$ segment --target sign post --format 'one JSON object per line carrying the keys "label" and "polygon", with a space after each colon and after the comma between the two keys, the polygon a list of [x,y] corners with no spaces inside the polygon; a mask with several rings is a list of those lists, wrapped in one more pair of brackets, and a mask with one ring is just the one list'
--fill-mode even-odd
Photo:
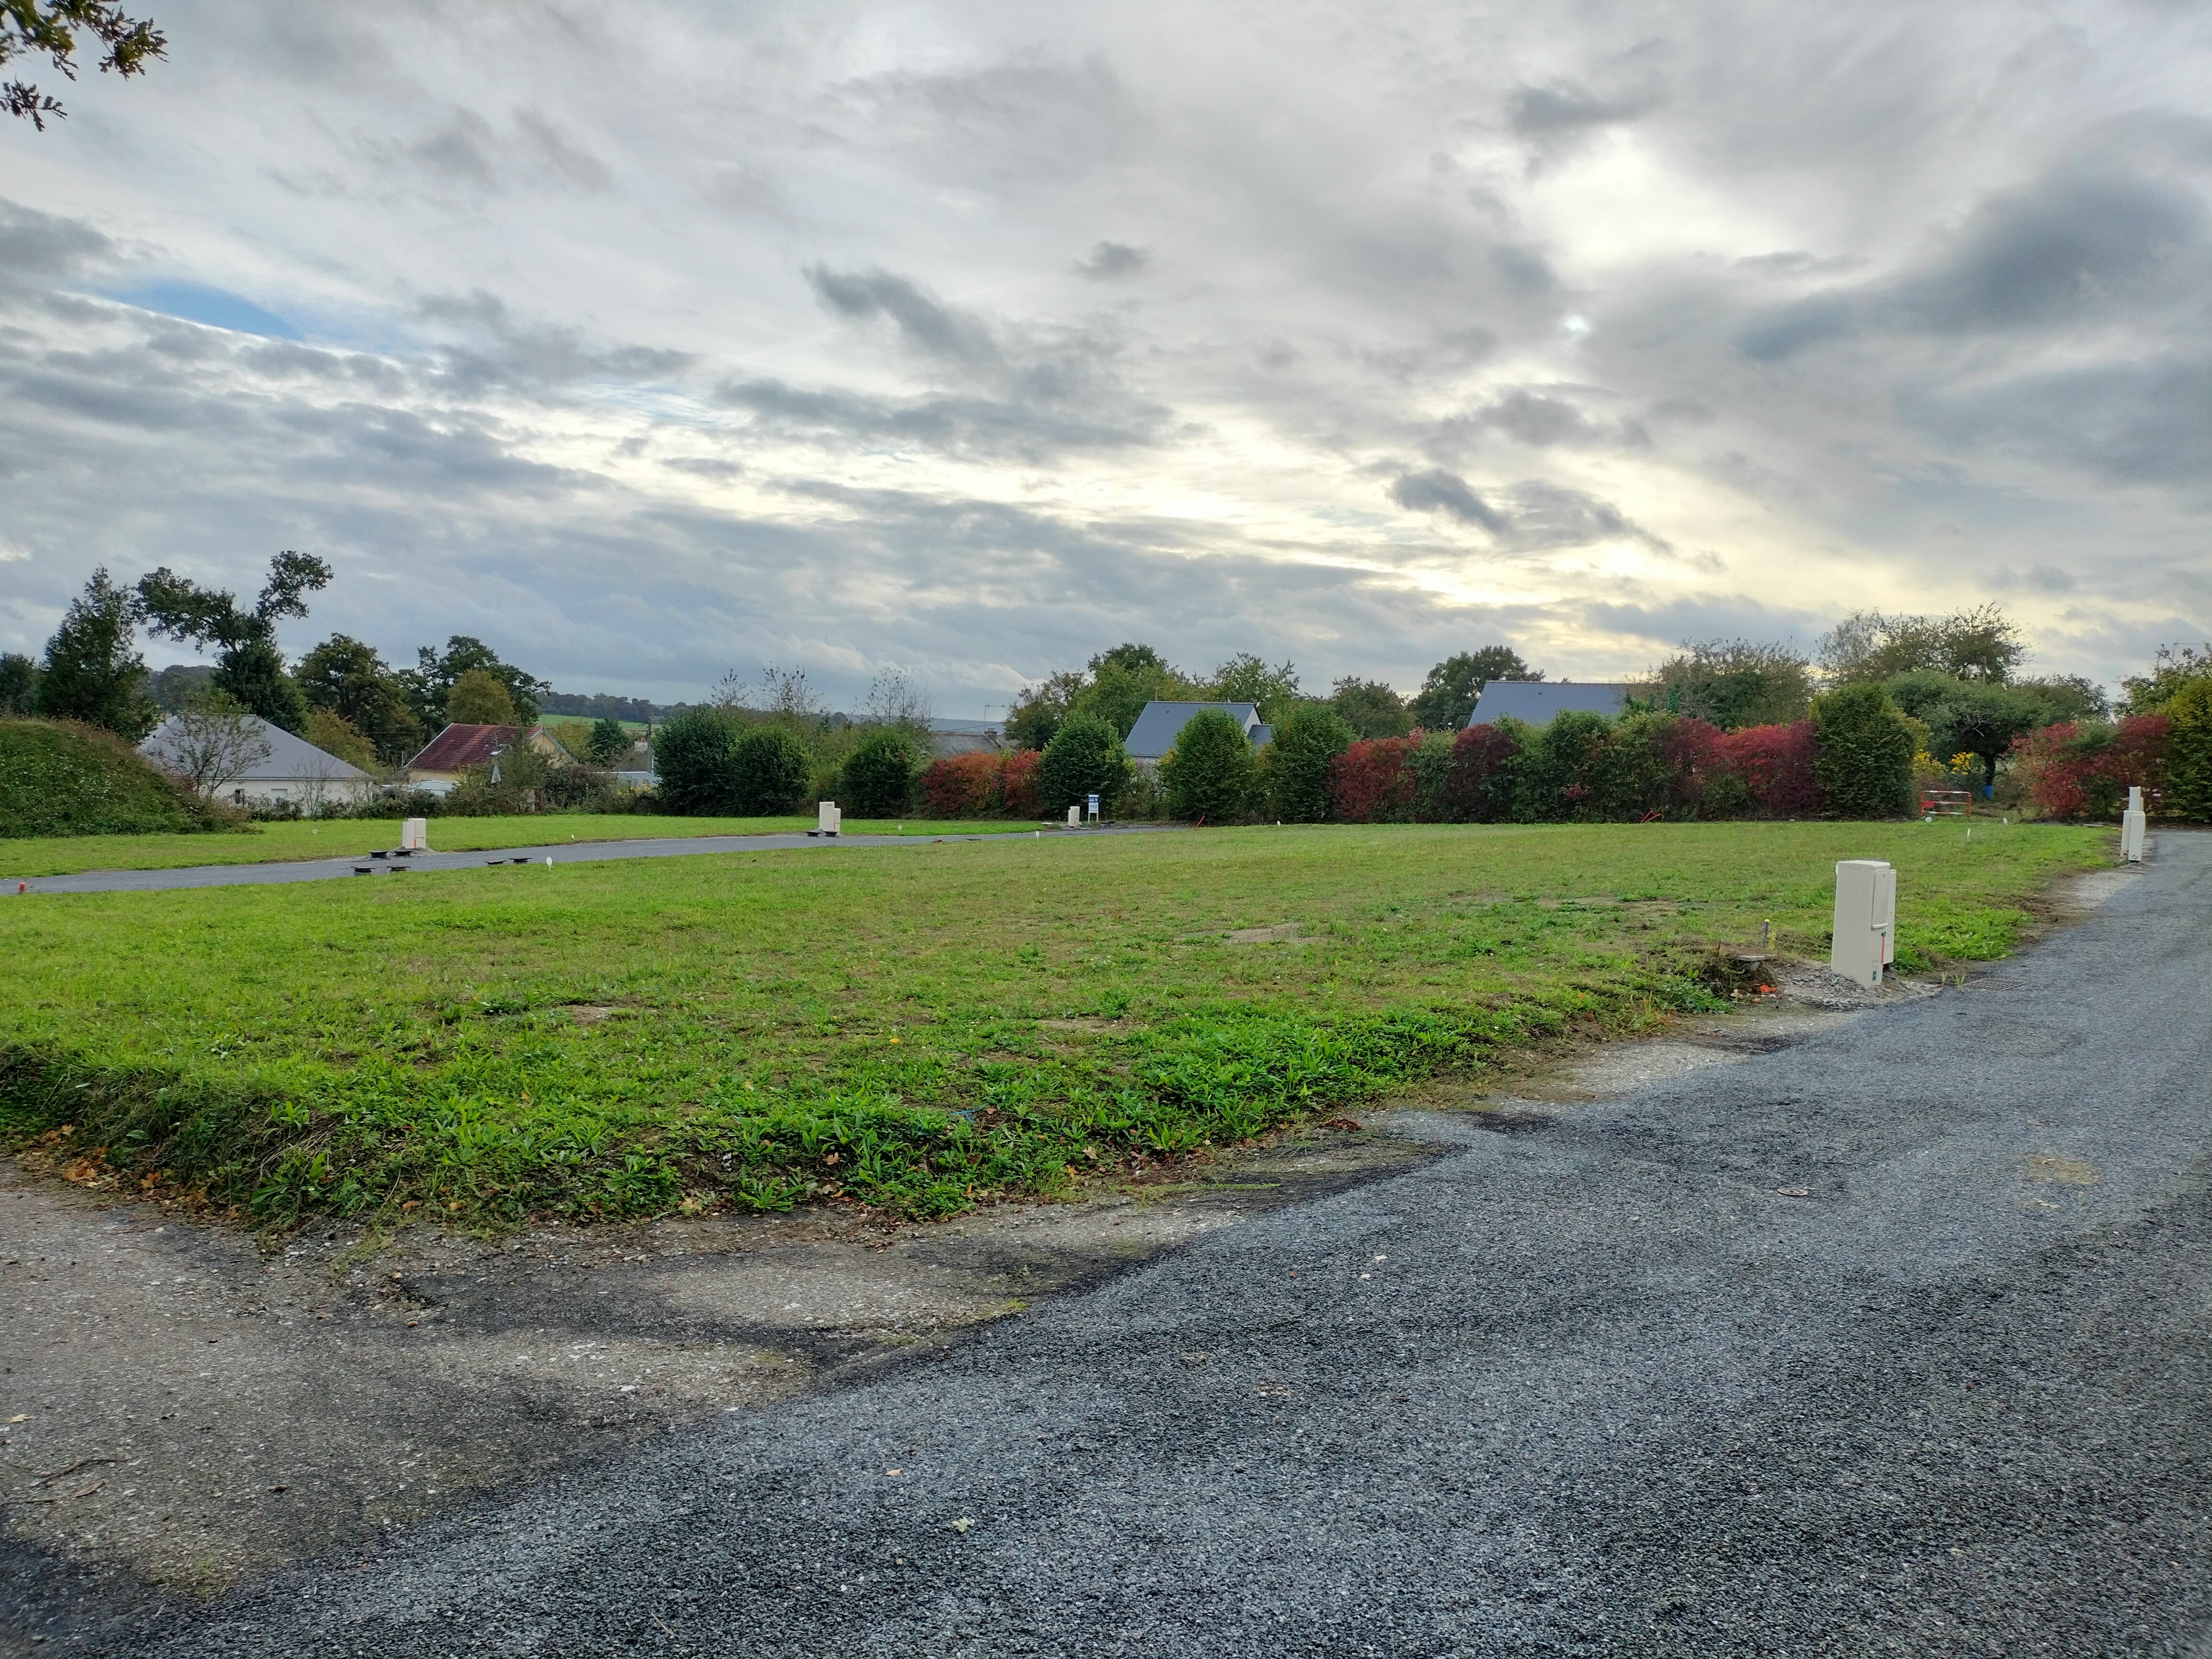
{"label": "sign post", "polygon": [[1101,816],[1099,794],[1094,793],[1087,795],[1087,816],[1090,821],[1098,821]]}

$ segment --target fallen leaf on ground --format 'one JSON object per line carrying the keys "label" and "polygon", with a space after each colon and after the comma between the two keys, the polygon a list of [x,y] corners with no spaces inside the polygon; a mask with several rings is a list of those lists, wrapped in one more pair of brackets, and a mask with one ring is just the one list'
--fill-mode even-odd
{"label": "fallen leaf on ground", "polygon": [[1799,1198],[1810,1196],[1809,1189],[1800,1187],[1785,1187],[1776,1189],[1778,1195]]}
{"label": "fallen leaf on ground", "polygon": [[956,1532],[965,1534],[975,1524],[971,1518],[963,1517],[956,1519],[950,1523]]}

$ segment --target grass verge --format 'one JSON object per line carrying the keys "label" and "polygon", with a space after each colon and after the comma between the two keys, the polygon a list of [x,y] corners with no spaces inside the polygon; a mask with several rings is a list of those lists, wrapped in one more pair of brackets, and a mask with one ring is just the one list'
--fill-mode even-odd
{"label": "grass verge", "polygon": [[2095,831],[1911,823],[1309,828],[934,846],[908,854],[796,858],[765,852],[538,871],[433,872],[413,881],[37,897],[0,907],[0,944],[15,969],[0,1019],[0,1133],[152,1193],[191,1192],[272,1227],[323,1212],[432,1211],[478,1224],[854,1199],[908,1215],[945,1214],[999,1194],[1053,1192],[1080,1174],[1230,1143],[1567,1031],[1626,1035],[1722,1002],[1700,968],[1714,943],[1749,943],[1771,920],[1781,950],[1823,951],[1834,860],[1886,857],[1900,868],[1899,963],[1911,969],[2002,955],[2053,875],[2106,859]]}
{"label": "grass verge", "polygon": [[[108,870],[141,870],[350,858],[398,846],[402,822],[397,818],[258,823],[235,835],[170,834],[31,837],[0,840],[0,881]],[[526,816],[430,819],[429,839],[434,850],[459,851],[577,842],[799,833],[814,826],[814,817],[695,817],[613,814],[554,813]],[[936,835],[1034,830],[1034,822],[908,820],[900,823],[848,819],[842,827],[846,835]]]}

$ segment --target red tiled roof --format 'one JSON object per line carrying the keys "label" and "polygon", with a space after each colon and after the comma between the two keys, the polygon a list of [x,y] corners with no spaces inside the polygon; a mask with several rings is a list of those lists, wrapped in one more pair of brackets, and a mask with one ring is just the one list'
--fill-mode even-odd
{"label": "red tiled roof", "polygon": [[487,764],[500,752],[520,737],[524,728],[518,726],[449,724],[408,763],[410,769],[453,772],[472,766]]}

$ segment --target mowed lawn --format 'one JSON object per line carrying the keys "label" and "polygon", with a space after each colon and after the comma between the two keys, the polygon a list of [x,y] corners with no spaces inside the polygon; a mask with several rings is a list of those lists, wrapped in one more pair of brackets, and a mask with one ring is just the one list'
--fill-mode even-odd
{"label": "mowed lawn", "polygon": [[1710,948],[1751,944],[1771,920],[1782,951],[1822,954],[1838,858],[1885,857],[1899,866],[1899,963],[1911,968],[2002,955],[2052,877],[2111,857],[2100,833],[2048,826],[1753,824],[1297,828],[989,842],[426,873],[412,880],[7,899],[0,906],[9,991],[0,1007],[0,1129],[156,1191],[191,1188],[270,1225],[319,1212],[431,1212],[485,1222],[854,1198],[908,1214],[945,1214],[997,1194],[1053,1191],[1086,1174],[1224,1145],[1572,1030],[1595,1035],[1649,1030],[1680,1011],[1718,1007]]}
{"label": "mowed lawn", "polygon": [[[0,839],[0,880],[114,870],[137,870],[350,858],[398,847],[403,824],[395,819],[270,822],[240,832]],[[697,817],[616,814],[558,813],[531,816],[434,818],[428,823],[432,850],[462,851],[576,842],[797,833],[815,827],[814,817]],[[872,821],[848,818],[842,827],[846,835],[997,833],[1036,828],[1030,822]]]}

